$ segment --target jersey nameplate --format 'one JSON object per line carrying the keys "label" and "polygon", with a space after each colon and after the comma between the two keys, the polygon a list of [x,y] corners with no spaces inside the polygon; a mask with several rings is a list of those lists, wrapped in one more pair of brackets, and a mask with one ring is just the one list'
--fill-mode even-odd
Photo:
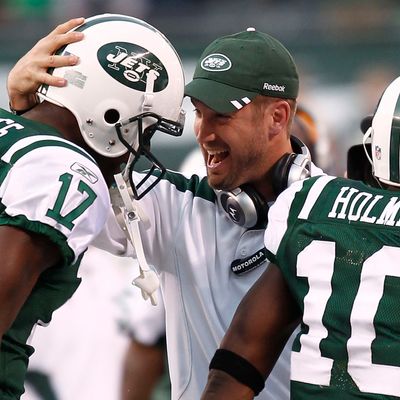
{"label": "jersey nameplate", "polygon": [[334,204],[327,218],[344,219],[351,221],[358,221],[371,224],[379,225],[400,226],[400,198],[397,196],[392,196],[389,200],[381,195],[374,195],[370,193],[360,191],[356,188],[342,187],[340,192],[337,196]]}
{"label": "jersey nameplate", "polygon": [[237,275],[241,275],[246,273],[256,268],[265,262],[267,258],[267,253],[265,248],[262,248],[247,258],[234,260],[231,264],[231,271]]}

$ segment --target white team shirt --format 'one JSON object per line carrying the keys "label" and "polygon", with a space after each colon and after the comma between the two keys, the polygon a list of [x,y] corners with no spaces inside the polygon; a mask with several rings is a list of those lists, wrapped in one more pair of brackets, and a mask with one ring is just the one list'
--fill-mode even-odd
{"label": "white team shirt", "polygon": [[[231,321],[239,302],[267,267],[267,261],[256,268],[240,276],[234,274],[230,268],[232,261],[246,258],[258,253],[263,247],[264,230],[247,230],[233,223],[215,201],[200,196],[201,189],[197,186],[198,194],[194,195],[192,191],[181,188],[163,178],[149,193],[140,200],[140,204],[150,221],[150,227],[147,231],[142,227],[141,233],[144,249],[148,263],[154,266],[159,273],[166,311],[166,327],[168,358],[172,389],[171,399],[176,400],[190,400],[199,399],[207,380],[209,363],[215,351],[218,347]],[[290,340],[266,383],[266,388],[257,398],[264,400],[278,399],[282,400],[289,399]],[[319,175],[323,172],[313,165],[312,175]],[[200,186],[210,189],[205,180]]]}
{"label": "white team shirt", "polygon": [[[52,136],[41,135],[28,137],[18,141],[0,158],[3,162],[13,165],[0,186],[0,197],[5,208],[4,212],[11,217],[22,216],[34,223],[41,223],[58,231],[65,237],[67,245],[74,252],[74,262],[86,250],[88,246],[98,235],[104,226],[111,209],[110,200],[107,186],[99,169],[90,156],[77,146],[66,140]],[[39,141],[48,140],[62,145],[45,146],[33,149],[20,157],[16,157],[19,151],[23,151],[38,142]],[[60,207],[59,214],[65,217],[70,213],[71,217],[64,221],[48,214],[48,210],[54,210],[54,215],[58,214],[57,205]],[[82,205],[84,211],[80,214],[76,212]],[[93,204],[84,203],[93,200]],[[60,194],[65,192],[65,198]]]}

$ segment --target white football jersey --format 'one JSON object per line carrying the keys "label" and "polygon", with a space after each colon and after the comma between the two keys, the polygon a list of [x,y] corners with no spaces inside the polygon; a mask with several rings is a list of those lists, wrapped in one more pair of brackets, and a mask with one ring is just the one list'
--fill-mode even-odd
{"label": "white football jersey", "polygon": [[[207,183],[207,178],[202,179],[197,176],[188,178],[178,173],[169,171],[159,183],[139,201],[150,221],[150,228],[146,229],[142,226],[141,234],[147,261],[159,271],[166,312],[167,348],[173,400],[191,400],[199,398],[207,380],[209,363],[220,343],[231,321],[239,302],[268,266],[264,245],[264,229],[246,229],[233,223],[218,204],[214,192]],[[289,399],[289,379],[290,367],[289,363],[291,342],[289,342],[266,383],[266,388],[257,398],[265,400],[277,399],[282,400]],[[313,175],[323,174],[321,170],[313,166]]]}

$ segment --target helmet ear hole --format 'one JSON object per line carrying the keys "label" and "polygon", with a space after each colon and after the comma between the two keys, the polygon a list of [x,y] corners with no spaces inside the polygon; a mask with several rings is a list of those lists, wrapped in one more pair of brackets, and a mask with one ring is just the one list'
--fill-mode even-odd
{"label": "helmet ear hole", "polygon": [[106,122],[109,124],[116,124],[120,119],[120,114],[117,110],[113,109],[110,109],[105,112],[104,117],[105,122]]}

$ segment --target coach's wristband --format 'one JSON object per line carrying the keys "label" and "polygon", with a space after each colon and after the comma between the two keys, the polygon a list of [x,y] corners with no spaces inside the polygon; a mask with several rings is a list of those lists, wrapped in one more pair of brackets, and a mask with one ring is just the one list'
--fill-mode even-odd
{"label": "coach's wristband", "polygon": [[260,372],[249,362],[244,358],[235,353],[225,349],[218,349],[215,353],[210,363],[209,369],[216,369],[221,370],[230,375],[238,381],[252,389],[256,396],[264,389],[265,381]]}

